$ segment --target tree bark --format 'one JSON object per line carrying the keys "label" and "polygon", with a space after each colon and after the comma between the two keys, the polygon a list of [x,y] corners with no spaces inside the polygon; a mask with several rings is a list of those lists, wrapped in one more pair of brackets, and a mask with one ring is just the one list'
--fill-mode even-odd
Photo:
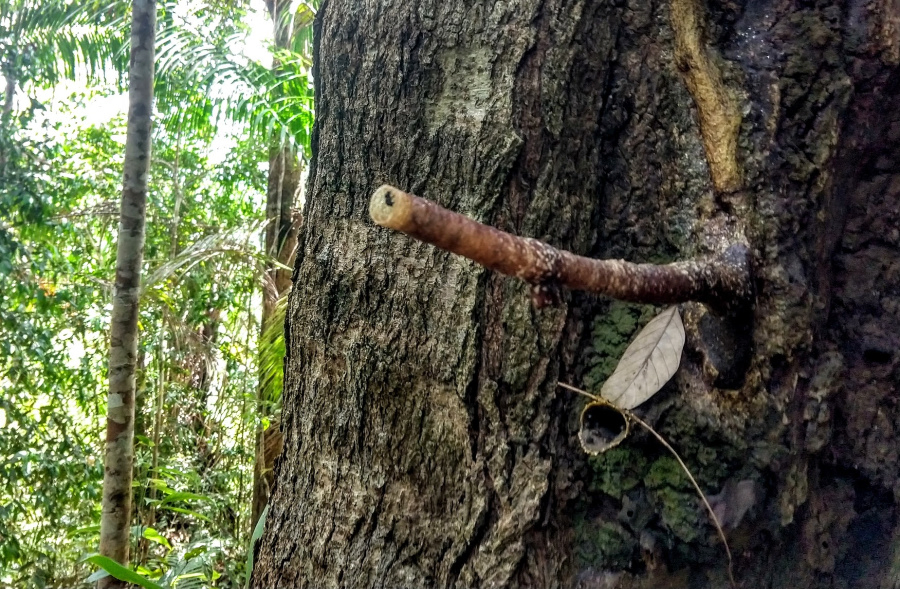
{"label": "tree bark", "polygon": [[733,243],[749,244],[754,257],[755,307],[743,330],[733,331],[699,302],[681,305],[688,337],[681,367],[671,383],[636,411],[677,449],[722,519],[735,559],[735,578],[743,587],[894,587],[900,585],[900,459],[897,442],[900,326],[900,9],[893,0],[837,2],[660,0],[611,2],[518,0],[490,3],[331,0],[320,8],[316,28],[316,126],[307,206],[288,313],[282,454],[264,536],[257,550],[252,587],[724,587],[728,582],[724,552],[698,498],[665,450],[649,435],[636,433],[613,451],[588,459],[577,443],[577,417],[584,401],[555,386],[564,381],[596,391],[652,308],[565,291],[560,306],[535,310],[526,284],[373,224],[367,212],[370,194],[383,183],[397,186],[480,222],[589,257],[658,263],[717,256]]}
{"label": "tree bark", "polygon": [[5,80],[5,87],[2,111],[0,111],[0,122],[5,128],[8,124],[13,110],[16,88],[16,77],[11,64],[7,64],[3,69],[3,73]]}
{"label": "tree bark", "polygon": [[[145,232],[145,215],[151,146],[151,121],[153,94],[156,5],[154,0],[134,0],[132,11],[131,60],[129,75],[129,108],[123,178],[123,186],[117,248],[115,287],[113,299],[110,338],[108,413],[100,540],[100,553],[128,566],[132,495],[135,381],[137,353],[139,294]],[[102,588],[124,587],[128,584],[110,576],[100,580],[98,586]]]}
{"label": "tree bark", "polygon": [[[266,216],[269,223],[266,229],[265,246],[267,255],[288,267],[292,262],[296,252],[299,223],[294,206],[294,197],[299,186],[301,169],[299,159],[295,149],[279,141],[270,149],[267,193]],[[276,456],[266,448],[273,448],[273,439],[282,436],[277,422],[274,418],[267,429],[259,428],[256,435],[253,488],[251,507],[251,526],[255,524],[267,503],[274,480],[274,461]],[[277,302],[291,287],[290,272],[267,263],[263,292],[263,309],[261,319],[261,336],[265,334],[273,319]],[[289,15],[290,3],[283,0],[267,1],[267,8],[273,21],[275,46],[280,49],[289,48],[291,40],[292,22]],[[272,405],[279,392],[275,390],[264,374],[260,378],[257,394],[260,417],[276,418]],[[276,62],[273,67],[277,69],[280,65]]]}

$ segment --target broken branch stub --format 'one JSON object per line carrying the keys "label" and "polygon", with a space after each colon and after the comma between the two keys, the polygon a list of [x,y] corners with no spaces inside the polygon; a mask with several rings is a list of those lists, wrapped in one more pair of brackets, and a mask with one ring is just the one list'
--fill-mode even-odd
{"label": "broken branch stub", "polygon": [[372,194],[369,210],[372,218],[379,225],[400,231],[419,240],[468,258],[492,270],[524,280],[532,285],[534,303],[540,307],[553,301],[557,286],[603,294],[624,301],[653,304],[671,304],[692,301],[705,303],[718,312],[728,314],[747,308],[751,302],[750,254],[746,244],[735,244],[713,260],[677,262],[665,265],[637,264],[619,260],[600,260],[588,258],[555,248],[537,239],[515,236],[446,209],[437,204],[385,184]]}

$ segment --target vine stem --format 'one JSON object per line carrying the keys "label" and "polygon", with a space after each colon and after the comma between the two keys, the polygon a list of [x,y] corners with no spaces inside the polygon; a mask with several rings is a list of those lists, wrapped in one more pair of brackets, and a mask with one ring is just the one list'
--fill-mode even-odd
{"label": "vine stem", "polygon": [[540,307],[559,301],[558,286],[606,295],[629,302],[663,304],[699,301],[723,313],[747,306],[751,300],[750,255],[746,244],[734,244],[715,259],[676,262],[664,265],[630,263],[623,260],[601,260],[588,258],[555,248],[537,239],[516,236],[448,210],[435,203],[385,184],[372,194],[369,209],[371,218],[381,226],[400,231],[416,239],[470,259],[489,269],[524,280],[533,286],[532,297],[536,306]]}
{"label": "vine stem", "polygon": [[733,558],[723,529],[714,511],[697,482],[679,455],[669,443],[649,425],[636,416],[631,411],[623,410],[625,414],[647,430],[672,454],[686,474],[697,492],[706,508],[722,542],[727,556],[728,562],[727,571],[732,588],[737,586],[733,575]]}

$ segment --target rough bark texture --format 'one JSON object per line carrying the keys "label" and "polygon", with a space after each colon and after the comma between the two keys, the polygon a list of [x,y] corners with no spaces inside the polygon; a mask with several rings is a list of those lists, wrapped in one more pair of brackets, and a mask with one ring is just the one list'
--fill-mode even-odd
{"label": "rough bark texture", "polygon": [[[128,564],[131,517],[134,425],[135,373],[137,359],[138,315],[139,293],[145,234],[145,214],[151,146],[151,121],[153,94],[156,0],[134,0],[132,10],[131,59],[129,74],[129,105],[120,218],[117,246],[116,271],[110,334],[108,413],[100,538],[100,553],[123,564]],[[100,588],[125,587],[126,583],[112,577],[106,577],[97,583]]]}
{"label": "rough bark texture", "polygon": [[[688,339],[680,373],[639,412],[679,450],[724,522],[736,560],[735,576],[743,587],[894,587],[900,584],[900,522],[898,518],[900,329],[900,9],[895,0],[766,1],[632,0],[613,2],[518,0],[494,3],[331,0],[318,13],[316,150],[289,311],[283,424],[285,443],[265,534],[257,550],[253,587],[721,587],[727,584],[723,551],[696,496],[670,457],[647,435],[637,434],[603,456],[587,458],[577,445],[577,415],[584,402],[555,386],[558,379],[596,390],[652,308],[566,293],[560,307],[533,310],[527,285],[484,270],[473,263],[373,225],[367,214],[368,197],[380,184],[393,184],[492,226],[584,255],[658,263],[720,253],[730,243],[745,241],[755,251],[756,307],[745,332],[728,330],[699,304],[683,306]],[[721,371],[738,348],[752,350],[747,371]]]}
{"label": "rough bark texture", "polygon": [[[269,221],[265,237],[265,247],[267,254],[285,266],[291,266],[296,252],[299,223],[299,214],[294,207],[294,198],[300,183],[300,163],[296,150],[280,144],[272,147],[269,158],[266,217]],[[276,417],[271,409],[275,392],[265,376],[261,376],[258,391],[258,405],[261,416],[273,419],[268,429],[257,431],[251,510],[251,527],[255,524],[268,501],[274,480],[273,470],[275,455],[267,451],[281,436]],[[290,272],[270,264],[266,271],[261,322],[261,334],[265,333],[275,314],[276,303],[291,287]],[[289,16],[290,3],[285,0],[266,0],[266,5],[273,22],[275,42],[276,47],[283,48],[290,47],[292,22]]]}

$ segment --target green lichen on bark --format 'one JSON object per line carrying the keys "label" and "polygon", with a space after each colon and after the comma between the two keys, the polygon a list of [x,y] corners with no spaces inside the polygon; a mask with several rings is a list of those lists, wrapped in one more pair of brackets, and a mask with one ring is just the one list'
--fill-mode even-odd
{"label": "green lichen on bark", "polygon": [[633,568],[631,549],[648,540],[673,562],[691,561],[704,562],[717,557],[717,540],[708,515],[699,497],[679,464],[670,456],[658,454],[653,458],[654,448],[640,444],[619,447],[589,459],[590,476],[575,527],[576,555],[580,566],[609,570]]}
{"label": "green lichen on bark", "polygon": [[675,459],[668,457],[661,457],[651,465],[643,481],[647,489],[651,504],[655,506],[659,514],[662,525],[676,539],[683,542],[693,542],[701,538],[701,533],[706,521],[700,499],[691,485],[685,473]]}
{"label": "green lichen on bark", "polygon": [[600,570],[611,570],[624,569],[630,567],[637,553],[638,543],[634,536],[620,524],[614,521],[605,521],[599,518],[595,521],[580,516],[576,521],[574,526],[575,534],[579,539],[575,555],[577,566],[582,569],[589,567]]}
{"label": "green lichen on bark", "polygon": [[617,301],[607,303],[606,310],[595,315],[591,325],[590,342],[584,353],[584,364],[586,368],[584,379],[584,385],[587,391],[596,391],[612,373],[628,344],[641,327],[654,316],[654,308],[647,305],[634,304]]}
{"label": "green lichen on bark", "polygon": [[623,498],[624,494],[638,486],[641,482],[647,470],[647,460],[641,452],[631,447],[619,446],[601,454],[589,457],[589,463],[592,473],[588,486],[589,490],[606,494],[619,500]]}
{"label": "green lichen on bark", "polygon": [[677,405],[665,414],[664,420],[659,426],[659,431],[677,450],[702,488],[710,490],[719,488],[726,478],[733,474],[733,465],[738,465],[746,461],[748,447],[744,441],[733,437],[727,437],[690,407],[685,405]]}

